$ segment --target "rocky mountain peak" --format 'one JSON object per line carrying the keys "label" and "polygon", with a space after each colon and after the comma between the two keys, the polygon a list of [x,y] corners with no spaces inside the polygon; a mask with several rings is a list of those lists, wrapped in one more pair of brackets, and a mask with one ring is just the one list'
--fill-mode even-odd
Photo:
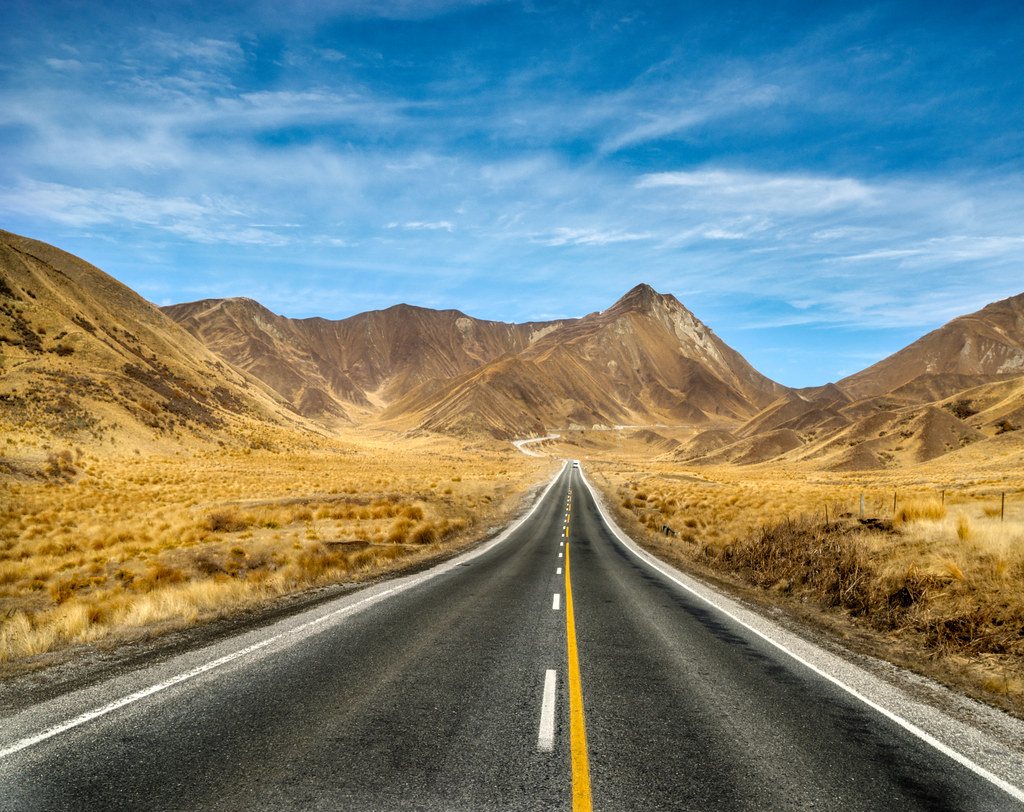
{"label": "rocky mountain peak", "polygon": [[658,293],[649,284],[641,283],[630,290],[605,312],[611,314],[617,314],[627,312],[651,313],[657,310],[662,309],[673,303],[680,307],[682,307],[674,297]]}

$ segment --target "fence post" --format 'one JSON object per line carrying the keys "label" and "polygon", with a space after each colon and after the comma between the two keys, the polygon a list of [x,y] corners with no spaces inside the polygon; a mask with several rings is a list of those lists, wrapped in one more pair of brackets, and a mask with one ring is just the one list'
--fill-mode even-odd
{"label": "fence post", "polygon": [[1001,492],[1001,507],[1000,514],[1001,522],[1004,521],[1005,507],[1005,492]]}
{"label": "fence post", "polygon": [[865,495],[862,491],[860,498],[860,512],[859,516],[862,520],[864,518],[865,506]]}

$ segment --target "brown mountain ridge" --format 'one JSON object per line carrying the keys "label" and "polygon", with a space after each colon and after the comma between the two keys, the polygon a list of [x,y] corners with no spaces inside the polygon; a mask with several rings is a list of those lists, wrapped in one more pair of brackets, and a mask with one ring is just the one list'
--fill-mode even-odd
{"label": "brown mountain ridge", "polygon": [[976,312],[956,318],[892,355],[865,369],[838,382],[839,387],[853,397],[860,398],[881,395],[898,390],[906,390],[920,399],[940,399],[972,386],[998,379],[1007,379],[1024,375],[1024,293],[988,305]]}
{"label": "brown mountain ridge", "polygon": [[476,320],[456,310],[436,311],[403,305],[338,320],[284,318],[244,298],[175,305],[163,310],[224,359],[263,380],[304,415],[368,421],[379,419],[395,427],[464,434],[482,432],[507,439],[572,425],[589,427],[661,422],[693,424],[746,420],[787,390],[756,371],[673,297],[639,284],[607,310],[570,320],[513,324]]}
{"label": "brown mountain ridge", "polygon": [[944,457],[952,461],[965,455],[1002,459],[1007,466],[1024,462],[1024,437],[1016,433],[1024,424],[1024,294],[989,305],[974,313],[957,318],[870,367],[835,384],[803,390],[791,390],[737,429],[730,443],[713,433],[698,437],[674,456],[694,462],[746,464],[762,462],[808,463],[835,470],[865,470],[915,465]]}
{"label": "brown mountain ridge", "polygon": [[511,324],[473,319],[456,310],[438,311],[402,304],[336,321],[320,318],[292,319],[274,314],[253,300],[243,298],[194,302],[164,307],[163,311],[225,360],[264,381],[304,415],[321,418],[349,418],[350,413],[365,418],[422,383],[455,377],[509,353],[519,352],[544,333],[560,326],[560,322]]}
{"label": "brown mountain ridge", "polygon": [[[341,426],[512,438],[583,428],[621,428],[655,455],[693,464],[791,464],[840,470],[904,466],[989,453],[1016,465],[1024,457],[1024,326],[1024,295],[997,302],[935,330],[894,355],[840,382],[796,391],[762,376],[674,297],[639,284],[605,310],[573,319],[513,324],[476,319],[456,310],[437,311],[403,304],[338,320],[285,318],[248,299],[209,300],[158,308],[92,265],[44,243],[0,231],[0,421],[10,434],[32,430],[71,441],[115,445],[175,442],[184,436],[223,442],[258,434],[260,425],[286,425],[325,432]],[[658,426],[686,429],[678,442],[655,433]]]}
{"label": "brown mountain ridge", "polygon": [[433,430],[464,432],[476,429],[474,413],[502,414],[503,418],[492,430],[504,436],[568,427],[588,428],[661,423],[698,425],[745,420],[787,390],[759,373],[672,296],[659,294],[647,285],[636,286],[609,309],[557,326],[515,356],[503,358],[442,384],[419,387],[386,411],[384,418],[399,421],[410,414],[420,416],[422,427]]}

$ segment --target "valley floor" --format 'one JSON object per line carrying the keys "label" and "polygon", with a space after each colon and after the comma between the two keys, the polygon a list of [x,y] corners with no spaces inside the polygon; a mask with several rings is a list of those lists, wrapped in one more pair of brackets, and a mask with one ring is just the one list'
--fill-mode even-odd
{"label": "valley floor", "polygon": [[894,661],[1024,717],[1024,596],[1024,487],[1015,471],[927,469],[864,473],[823,473],[765,467],[681,467],[602,431],[594,440],[569,434],[532,443],[530,456],[502,443],[403,438],[382,432],[332,440],[283,436],[263,447],[107,458],[72,449],[43,478],[9,477],[0,484],[0,671],[8,681],[44,668],[57,684],[69,673],[61,662],[102,670],[118,660],[191,643],[336,594],[340,590],[436,561],[488,536],[518,511],[529,491],[548,479],[564,458],[579,458],[626,531],[656,556],[827,633],[843,645]]}

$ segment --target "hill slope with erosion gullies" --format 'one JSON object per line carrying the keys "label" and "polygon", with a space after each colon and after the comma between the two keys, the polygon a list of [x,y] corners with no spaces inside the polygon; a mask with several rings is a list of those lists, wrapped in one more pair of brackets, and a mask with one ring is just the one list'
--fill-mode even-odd
{"label": "hill slope with erosion gullies", "polygon": [[[856,399],[881,395],[916,384],[925,389],[930,388],[937,398],[947,397],[971,386],[989,382],[995,379],[1024,376],[1024,293],[989,305],[974,313],[958,317],[881,361],[838,382],[839,387]],[[941,388],[945,381],[956,389]]]}
{"label": "hill slope with erosion gullies", "polygon": [[564,427],[604,427],[647,424],[698,425],[746,420],[788,389],[761,375],[670,295],[659,294],[647,285],[639,285],[608,309],[558,326],[516,355],[503,358],[446,382],[431,382],[416,388],[385,411],[385,420],[412,423],[423,429],[461,433],[480,430],[482,421],[495,436],[510,437]]}
{"label": "hill slope with erosion gullies", "polygon": [[223,359],[265,382],[301,413],[310,417],[347,419],[350,413],[363,419],[419,385],[439,379],[453,378],[507,354],[519,352],[539,337],[560,326],[561,322],[512,324],[474,319],[456,310],[437,311],[403,304],[334,321],[320,318],[295,319],[279,316],[249,298],[202,301],[166,307],[162,310]]}
{"label": "hill slope with erosion gullies", "polygon": [[1024,294],[992,304],[976,312],[956,319],[861,372],[828,386],[788,392],[727,437],[709,430],[675,452],[674,457],[691,462],[749,464],[764,462],[805,464],[832,470],[867,470],[912,466],[941,458],[946,462],[986,459],[1003,466],[1024,464],[1024,437],[1016,433],[1024,424],[1024,301]]}
{"label": "hill slope with erosion gullies", "polygon": [[172,443],[184,437],[212,440],[237,438],[235,432],[246,425],[264,423],[285,424],[291,420],[285,406],[259,383],[229,366],[142,297],[87,262],[41,242],[0,231],[0,424],[9,440],[5,466],[18,467],[18,459],[39,456],[33,449],[38,438],[94,447]]}

